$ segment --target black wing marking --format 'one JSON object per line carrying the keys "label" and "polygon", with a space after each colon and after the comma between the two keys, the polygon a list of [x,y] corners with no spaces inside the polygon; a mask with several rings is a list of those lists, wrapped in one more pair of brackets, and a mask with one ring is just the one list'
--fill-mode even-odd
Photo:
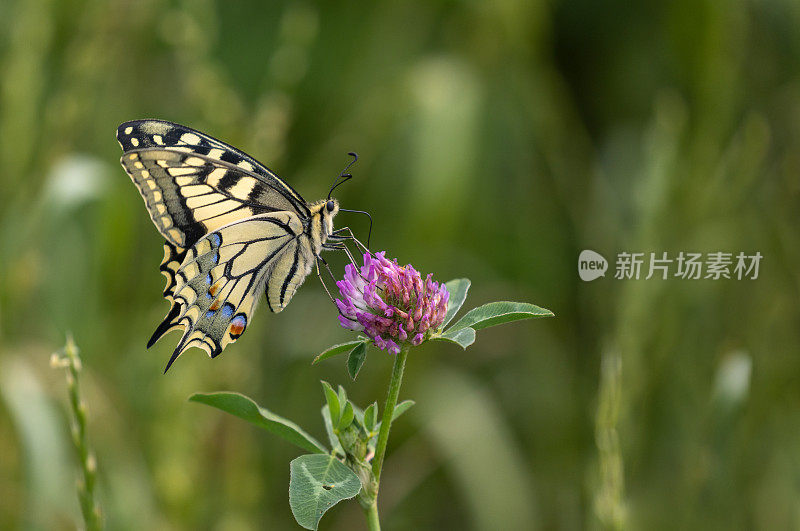
{"label": "black wing marking", "polygon": [[246,154],[212,137],[186,127],[158,120],[124,122],[117,130],[117,138],[124,151],[121,163],[139,189],[155,225],[165,238],[176,247],[188,248],[206,233],[238,219],[272,211],[291,211],[304,220],[310,215],[309,209],[300,195],[268,169]]}

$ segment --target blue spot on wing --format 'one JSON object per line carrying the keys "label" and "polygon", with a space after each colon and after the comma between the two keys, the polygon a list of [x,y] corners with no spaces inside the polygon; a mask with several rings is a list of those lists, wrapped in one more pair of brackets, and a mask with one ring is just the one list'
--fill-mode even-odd
{"label": "blue spot on wing", "polygon": [[220,235],[217,233],[212,233],[210,236],[212,243],[213,247],[215,247],[215,248],[220,246],[222,240]]}
{"label": "blue spot on wing", "polygon": [[225,303],[227,304],[224,304],[221,310],[222,315],[226,318],[228,318],[232,315],[233,315],[234,310],[234,306],[229,303]]}
{"label": "blue spot on wing", "polygon": [[209,319],[213,318],[216,313],[215,311],[208,311],[206,314],[206,318]]}

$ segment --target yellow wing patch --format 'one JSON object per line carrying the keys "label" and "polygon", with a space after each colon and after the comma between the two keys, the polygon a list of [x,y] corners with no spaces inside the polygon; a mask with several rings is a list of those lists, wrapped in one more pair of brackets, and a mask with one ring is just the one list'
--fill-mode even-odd
{"label": "yellow wing patch", "polygon": [[[228,185],[219,181],[216,186],[206,182],[205,177],[215,169],[213,164],[203,162],[200,158],[177,151],[150,149],[123,157],[121,162],[141,194],[154,224],[167,241],[178,247],[189,247],[205,234],[234,221],[275,209],[261,205],[250,199],[250,194],[258,191],[257,182],[252,178],[239,176],[235,170],[224,169]],[[249,180],[250,188],[239,184],[240,178]]]}

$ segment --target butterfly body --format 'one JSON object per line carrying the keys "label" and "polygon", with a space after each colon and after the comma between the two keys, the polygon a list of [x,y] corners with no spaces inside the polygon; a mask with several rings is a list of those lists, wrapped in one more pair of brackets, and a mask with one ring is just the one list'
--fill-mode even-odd
{"label": "butterfly body", "polygon": [[154,224],[165,239],[164,256],[160,268],[167,280],[164,296],[173,306],[151,337],[148,347],[169,331],[183,328],[184,332],[166,368],[190,346],[200,347],[213,357],[243,334],[262,292],[271,311],[280,312],[288,303],[296,290],[311,271],[333,230],[333,219],[340,208],[335,199],[306,203],[298,193],[267,168],[248,155],[214,138],[184,126],[160,120],[139,120],[122,123],[117,130],[117,138],[124,152],[120,162],[139,190]]}

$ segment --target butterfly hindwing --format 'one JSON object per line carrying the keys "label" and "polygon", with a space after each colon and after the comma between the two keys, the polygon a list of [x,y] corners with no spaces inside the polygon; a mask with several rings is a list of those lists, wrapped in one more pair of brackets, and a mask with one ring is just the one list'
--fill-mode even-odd
{"label": "butterfly hindwing", "polygon": [[[310,270],[311,248],[299,217],[289,212],[276,212],[255,216],[226,225],[201,238],[186,254],[184,260],[174,274],[175,281],[172,292],[173,306],[151,339],[150,345],[168,331],[181,327],[185,330],[170,361],[170,365],[183,352],[192,345],[201,348],[214,358],[230,343],[236,340],[246,329],[261,290],[277,281],[284,269],[283,264],[296,262],[302,265],[304,272]],[[299,285],[296,281],[289,281],[282,298],[275,299],[276,308],[270,305],[274,311],[280,311],[291,298],[289,287]]]}
{"label": "butterfly hindwing", "polygon": [[121,162],[141,193],[152,220],[165,239],[177,247],[188,248],[207,233],[234,221],[258,214],[275,211],[291,211],[302,217],[309,216],[308,208],[300,195],[268,169],[246,154],[212,137],[186,127],[158,120],[142,120],[123,123],[118,129],[117,138],[124,151]]}
{"label": "butterfly hindwing", "polygon": [[174,245],[168,241],[164,243],[164,256],[159,268],[161,272],[167,280],[163,295],[168,301],[173,302],[172,293],[176,284],[176,273],[186,256],[186,250]]}
{"label": "butterfly hindwing", "polygon": [[294,246],[290,248],[272,264],[270,272],[265,288],[266,299],[269,307],[275,313],[282,311],[289,302],[298,288],[311,271],[314,263],[314,256],[307,237],[303,235],[297,239]]}

